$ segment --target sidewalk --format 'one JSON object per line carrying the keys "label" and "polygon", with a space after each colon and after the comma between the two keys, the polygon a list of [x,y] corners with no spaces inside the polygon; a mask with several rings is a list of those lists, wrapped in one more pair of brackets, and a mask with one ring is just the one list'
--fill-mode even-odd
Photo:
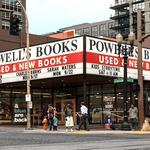
{"label": "sidewalk", "polygon": [[92,129],[89,131],[81,130],[79,131],[74,129],[73,132],[66,132],[64,126],[60,126],[57,131],[51,131],[42,129],[42,126],[35,127],[28,130],[27,131],[26,126],[21,126],[14,125],[10,126],[0,126],[0,132],[15,132],[30,133],[45,133],[60,134],[149,134],[150,136],[150,131],[131,131],[115,130],[108,130],[100,128]]}

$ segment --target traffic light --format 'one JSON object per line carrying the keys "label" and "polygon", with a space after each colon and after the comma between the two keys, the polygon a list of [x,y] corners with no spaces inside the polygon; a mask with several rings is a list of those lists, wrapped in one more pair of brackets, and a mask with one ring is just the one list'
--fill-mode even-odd
{"label": "traffic light", "polygon": [[20,32],[19,27],[20,20],[12,13],[11,12],[10,19],[10,34],[13,35],[19,35],[19,30]]}

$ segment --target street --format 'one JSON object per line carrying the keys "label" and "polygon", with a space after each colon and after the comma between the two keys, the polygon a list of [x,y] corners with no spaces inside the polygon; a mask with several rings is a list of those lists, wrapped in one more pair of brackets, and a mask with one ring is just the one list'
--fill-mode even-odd
{"label": "street", "polygon": [[150,138],[150,134],[136,133],[126,133],[122,132],[115,133],[115,131],[111,133],[107,132],[107,133],[95,131],[95,133],[89,132],[80,131],[80,132],[75,131],[71,133],[47,131],[40,130],[38,131],[27,131],[20,129],[13,128],[6,131],[0,129],[0,149],[5,150],[58,150],[89,150],[105,150],[103,149],[110,150],[149,150],[150,148],[150,144],[149,140]]}

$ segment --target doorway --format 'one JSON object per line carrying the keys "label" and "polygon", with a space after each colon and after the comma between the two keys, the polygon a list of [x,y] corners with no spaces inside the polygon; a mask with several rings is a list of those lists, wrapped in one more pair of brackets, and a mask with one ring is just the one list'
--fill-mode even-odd
{"label": "doorway", "polygon": [[64,110],[66,105],[69,104],[71,105],[73,110],[73,114],[74,124],[76,124],[76,112],[75,114],[76,110],[75,107],[76,109],[76,104],[75,100],[77,99],[73,98],[67,98],[63,97],[59,98],[55,97],[54,101],[54,105],[56,108],[58,115],[58,124],[63,125],[65,124],[65,115]]}

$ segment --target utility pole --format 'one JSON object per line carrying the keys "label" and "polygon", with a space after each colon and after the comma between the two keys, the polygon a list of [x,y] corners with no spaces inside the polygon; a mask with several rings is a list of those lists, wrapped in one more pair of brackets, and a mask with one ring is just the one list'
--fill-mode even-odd
{"label": "utility pole", "polygon": [[130,33],[133,32],[133,17],[132,13],[133,13],[132,0],[127,1],[129,2],[129,12],[130,26]]}
{"label": "utility pole", "polygon": [[130,126],[128,122],[128,88],[127,77],[128,61],[128,56],[129,52],[133,49],[134,36],[135,37],[133,32],[131,32],[128,36],[128,41],[130,42],[130,46],[132,47],[128,48],[127,47],[127,42],[125,42],[125,47],[123,48],[121,48],[121,45],[123,41],[123,37],[120,33],[116,35],[116,40],[118,44],[118,49],[120,55],[120,52],[123,52],[124,66],[124,96],[123,105],[124,117],[122,125],[122,130],[130,130]]}
{"label": "utility pole", "polygon": [[30,62],[29,57],[30,59],[29,52],[29,44],[30,46],[29,41],[29,23],[27,14],[25,9],[20,0],[17,0],[17,1],[21,7],[24,13],[26,20],[26,45],[27,47],[26,52],[27,62],[26,60],[27,64],[27,71],[26,69],[27,77],[27,92],[26,96],[27,108],[27,130],[30,130],[31,128],[31,116],[30,111],[32,103],[31,98],[30,83],[30,68],[29,64]]}
{"label": "utility pole", "polygon": [[144,104],[143,93],[144,89],[143,88],[143,75],[142,60],[142,19],[141,15],[142,17],[141,11],[139,8],[137,11],[137,34],[138,50],[138,84],[140,88],[139,92],[138,93],[138,101],[139,117],[139,126],[140,130],[144,121]]}

